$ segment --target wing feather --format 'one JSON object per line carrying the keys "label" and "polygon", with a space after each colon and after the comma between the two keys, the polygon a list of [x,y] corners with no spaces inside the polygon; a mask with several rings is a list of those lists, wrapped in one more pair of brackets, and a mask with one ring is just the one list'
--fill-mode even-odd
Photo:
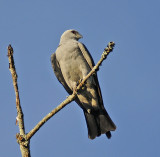
{"label": "wing feather", "polygon": [[[78,44],[81,51],[84,57],[91,69],[95,66],[95,64],[91,55],[85,45],[79,42]],[[104,107],[103,102],[102,96],[101,92],[98,80],[97,74],[93,75],[95,82],[98,93],[100,98],[99,101],[102,107],[103,105]]]}
{"label": "wing feather", "polygon": [[56,54],[54,52],[51,56],[51,61],[54,72],[56,76],[59,81],[64,87],[69,94],[72,94],[72,91],[67,84],[65,80],[61,71],[61,69],[59,63],[56,58]]}

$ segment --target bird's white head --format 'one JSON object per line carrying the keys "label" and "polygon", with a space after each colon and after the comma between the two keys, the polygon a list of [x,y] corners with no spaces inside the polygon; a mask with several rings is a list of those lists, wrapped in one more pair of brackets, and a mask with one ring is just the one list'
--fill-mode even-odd
{"label": "bird's white head", "polygon": [[77,41],[81,38],[83,37],[79,32],[73,29],[69,30],[67,30],[63,33],[61,37],[60,42],[61,43],[65,41],[70,39],[74,40],[78,40]]}

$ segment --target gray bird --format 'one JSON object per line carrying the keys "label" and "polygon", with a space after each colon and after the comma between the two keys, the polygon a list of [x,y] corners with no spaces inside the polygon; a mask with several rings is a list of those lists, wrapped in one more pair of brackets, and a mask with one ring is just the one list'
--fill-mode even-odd
{"label": "gray bird", "polygon": [[[74,90],[75,90],[77,85],[91,70],[94,66],[95,65],[93,60],[89,52],[85,46],[85,45],[77,41],[83,36],[77,31],[75,30],[67,30],[62,34],[58,48],[57,48],[55,53],[52,54],[51,59],[52,66],[55,74],[57,78],[69,94],[72,94]],[[88,131],[88,136],[91,140],[102,134],[106,134],[106,135],[109,139],[111,135],[110,131],[114,131],[116,128],[115,124],[113,122],[104,107],[100,88],[96,72],[95,74],[90,77],[86,82],[82,89],[78,92],[77,97],[75,100],[78,105],[83,109],[87,125]]]}

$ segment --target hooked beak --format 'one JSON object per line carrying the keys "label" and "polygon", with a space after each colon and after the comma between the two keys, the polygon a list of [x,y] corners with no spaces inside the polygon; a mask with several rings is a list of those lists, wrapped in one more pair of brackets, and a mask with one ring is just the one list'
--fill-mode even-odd
{"label": "hooked beak", "polygon": [[78,33],[77,35],[76,35],[78,39],[83,38],[83,36],[82,35]]}

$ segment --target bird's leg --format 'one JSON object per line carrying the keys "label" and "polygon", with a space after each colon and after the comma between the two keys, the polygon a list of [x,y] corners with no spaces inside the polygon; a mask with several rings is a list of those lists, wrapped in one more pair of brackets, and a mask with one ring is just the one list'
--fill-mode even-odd
{"label": "bird's leg", "polygon": [[81,83],[82,79],[81,79],[76,82],[74,87],[73,90],[74,93],[77,92],[77,88],[80,83]]}
{"label": "bird's leg", "polygon": [[[77,81],[77,87],[80,83],[81,85],[81,83],[83,79],[81,79]],[[83,89],[83,86],[82,87]]]}
{"label": "bird's leg", "polygon": [[73,89],[73,94],[77,94],[77,87],[76,85]]}
{"label": "bird's leg", "polygon": [[[87,89],[86,88],[86,82],[84,82],[81,88],[83,90]],[[84,80],[82,79],[81,79],[76,83],[81,84],[81,82]]]}
{"label": "bird's leg", "polygon": [[82,81],[82,79],[81,79],[76,82],[76,86],[78,86]]}
{"label": "bird's leg", "polygon": [[[80,83],[81,85],[81,83],[83,79],[78,80],[75,84],[75,85],[73,89],[73,93],[77,93],[77,88]],[[85,88],[85,84],[83,84],[81,88],[83,91]]]}
{"label": "bird's leg", "polygon": [[79,81],[78,81],[76,82],[75,83],[75,84],[73,88],[73,94],[77,94],[77,88],[79,84]]}

